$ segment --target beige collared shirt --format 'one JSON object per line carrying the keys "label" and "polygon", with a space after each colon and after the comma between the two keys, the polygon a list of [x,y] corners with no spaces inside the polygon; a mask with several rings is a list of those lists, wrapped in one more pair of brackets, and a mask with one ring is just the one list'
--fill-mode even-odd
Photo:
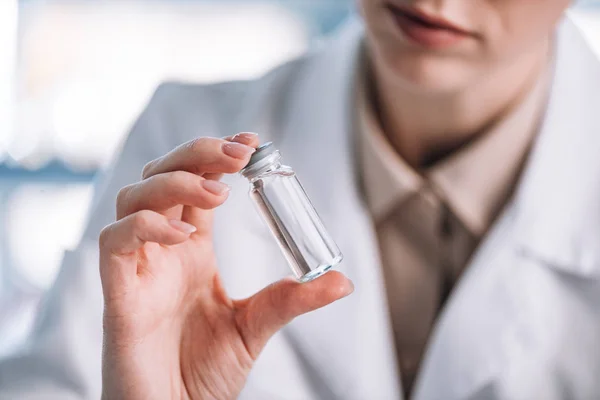
{"label": "beige collared shirt", "polygon": [[449,293],[461,274],[478,244],[512,193],[538,126],[545,104],[549,79],[547,73],[542,77],[521,104],[478,139],[423,171],[413,170],[395,151],[383,133],[369,99],[366,73],[362,73],[358,85],[358,146],[364,192],[378,235],[387,293],[404,393],[409,395],[435,320]]}

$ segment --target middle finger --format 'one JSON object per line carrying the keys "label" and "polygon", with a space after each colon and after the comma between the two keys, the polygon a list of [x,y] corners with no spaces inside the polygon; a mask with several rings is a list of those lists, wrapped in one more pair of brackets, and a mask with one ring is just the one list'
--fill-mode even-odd
{"label": "middle finger", "polygon": [[189,172],[181,171],[175,171],[156,175],[122,189],[117,198],[117,220],[141,210],[151,210],[159,212],[163,212],[180,205],[196,207],[206,210],[215,208],[223,203],[226,199],[230,188],[222,182],[205,179]]}

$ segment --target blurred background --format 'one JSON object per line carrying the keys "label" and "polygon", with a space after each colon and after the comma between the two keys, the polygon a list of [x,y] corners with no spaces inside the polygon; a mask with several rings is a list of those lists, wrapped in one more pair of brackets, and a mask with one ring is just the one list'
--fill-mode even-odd
{"label": "blurred background", "polygon": [[[28,331],[39,299],[55,278],[64,250],[75,247],[82,232],[95,178],[110,161],[124,136],[158,84],[165,79],[207,82],[258,77],[276,65],[298,56],[332,32],[353,10],[354,0],[36,0],[0,0],[0,358],[14,349]],[[573,14],[600,55],[600,0],[580,1]]]}

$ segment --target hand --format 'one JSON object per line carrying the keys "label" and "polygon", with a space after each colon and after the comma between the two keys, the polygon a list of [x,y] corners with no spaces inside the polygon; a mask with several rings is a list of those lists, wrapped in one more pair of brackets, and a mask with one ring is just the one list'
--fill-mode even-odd
{"label": "hand", "polygon": [[200,138],[180,146],[164,156],[145,166],[142,180],[121,190],[117,199],[117,221],[104,229],[100,237],[100,269],[104,296],[103,399],[234,399],[242,389],[255,360],[270,337],[297,316],[326,305],[351,293],[353,289],[350,281],[338,272],[330,272],[309,283],[301,284],[290,278],[271,285],[248,299],[234,300],[228,297],[221,284],[212,243],[212,210],[227,200],[228,186],[218,181],[222,173],[236,173],[246,165],[258,142],[256,135],[243,133],[227,139]]}

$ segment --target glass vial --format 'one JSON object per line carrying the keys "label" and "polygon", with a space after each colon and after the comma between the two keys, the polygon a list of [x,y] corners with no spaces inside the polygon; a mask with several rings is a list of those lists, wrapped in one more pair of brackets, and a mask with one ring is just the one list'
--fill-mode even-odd
{"label": "glass vial", "polygon": [[316,278],[341,262],[343,255],[327,231],[296,176],[295,172],[289,167],[281,164],[281,156],[278,150],[269,142],[259,147],[252,156],[248,164],[240,173],[250,181],[250,196],[256,205],[258,210],[274,236],[297,279],[302,282],[306,282]]}

